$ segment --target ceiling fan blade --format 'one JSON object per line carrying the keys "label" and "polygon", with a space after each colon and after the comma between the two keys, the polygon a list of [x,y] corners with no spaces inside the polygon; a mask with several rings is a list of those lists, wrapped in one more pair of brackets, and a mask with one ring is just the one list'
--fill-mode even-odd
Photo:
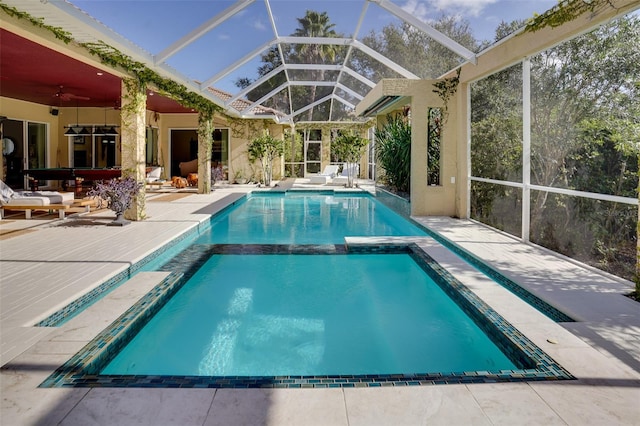
{"label": "ceiling fan blade", "polygon": [[60,85],[58,91],[53,95],[57,97],[63,101],[78,100],[83,100],[87,101],[91,99],[88,97],[77,95],[70,93],[65,92],[63,91],[63,87],[64,86]]}
{"label": "ceiling fan blade", "polygon": [[81,96],[72,94],[65,94],[70,98],[68,99],[78,100],[82,100],[87,101],[91,99],[90,97]]}

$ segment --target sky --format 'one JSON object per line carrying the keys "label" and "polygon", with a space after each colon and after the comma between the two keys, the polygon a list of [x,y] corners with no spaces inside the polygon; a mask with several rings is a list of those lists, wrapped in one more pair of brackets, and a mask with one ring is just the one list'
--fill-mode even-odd
{"label": "sky", "polygon": [[[75,5],[118,33],[152,54],[158,53],[197,27],[232,5],[235,1],[217,0],[69,0]],[[200,81],[205,81],[274,38],[274,30],[271,24],[264,0],[257,0],[247,8],[230,18],[198,40],[168,59],[167,63],[188,77]],[[556,0],[393,0],[394,4],[427,23],[444,15],[452,15],[468,21],[477,40],[492,40],[495,29],[500,22],[532,17],[536,13],[542,13],[556,4]],[[369,3],[358,37],[366,35],[372,30],[379,30],[386,25],[400,22],[394,16],[374,3],[361,0],[271,0],[269,4],[275,20],[277,34],[281,36],[290,35],[298,25],[297,18],[304,16],[306,10],[326,11],[338,32],[348,36],[354,34],[365,3]],[[226,78],[215,82],[214,86],[232,93],[238,91],[233,82],[240,76],[255,78],[260,58],[256,58]]]}

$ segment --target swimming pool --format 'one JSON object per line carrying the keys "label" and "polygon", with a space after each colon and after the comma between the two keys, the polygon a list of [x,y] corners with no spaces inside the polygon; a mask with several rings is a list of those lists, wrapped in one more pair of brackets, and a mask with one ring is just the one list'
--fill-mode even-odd
{"label": "swimming pool", "polygon": [[210,228],[193,243],[258,244],[344,244],[344,236],[426,236],[425,230],[406,220],[368,194],[360,192],[354,193],[328,193],[289,191],[285,193],[254,192],[232,209],[223,212],[212,219]]}
{"label": "swimming pool", "polygon": [[300,376],[442,372],[489,370],[511,370],[517,368],[463,311],[418,265],[408,254],[343,254],[321,255],[280,254],[276,255],[212,255],[198,271],[103,370],[101,374],[136,375],[251,376]]}
{"label": "swimming pool", "polygon": [[[214,259],[241,261],[231,271],[243,268],[249,270],[245,255],[255,256],[254,260],[262,257],[273,260],[282,255],[313,260],[332,258],[356,259],[345,246],[332,243],[334,236],[317,244],[302,244],[290,234],[278,244],[229,243],[229,232],[213,232],[198,238],[196,244],[192,244],[160,269],[173,272],[170,276],[91,342],[42,384],[43,387],[59,386],[135,386],[172,387],[177,385],[187,387],[322,387],[362,385],[375,386],[386,384],[404,385],[415,384],[453,383],[562,379],[571,378],[569,374],[480,300],[417,247],[409,245],[402,247],[387,247],[381,251],[394,256],[409,256],[437,285],[461,309],[494,345],[498,346],[510,364],[503,364],[495,359],[484,365],[466,366],[441,366],[415,365],[393,366],[360,370],[352,367],[357,364],[351,361],[351,367],[325,369],[289,371],[281,370],[255,371],[222,370],[210,369],[203,375],[188,371],[151,370],[143,371],[110,370],[108,366],[129,343],[136,338],[147,322],[157,320],[154,316],[165,304],[180,303],[171,298],[185,285],[188,291],[191,279],[198,280],[197,275],[206,271],[201,267]],[[299,342],[298,346],[288,343],[289,347],[299,347],[302,354],[313,359],[322,358],[319,354],[318,336],[326,336],[326,324],[331,322],[321,315],[289,314],[285,311],[276,314],[260,314],[258,325],[254,325],[254,330],[270,330],[271,334],[278,335],[274,330],[307,330],[306,334],[316,338],[308,342]],[[252,280],[244,277],[240,286],[232,290],[220,288],[217,294],[222,295],[226,291],[228,297],[220,297],[221,301],[237,300],[240,306],[246,305],[248,300],[253,300]],[[270,194],[254,197],[260,200],[258,213],[251,214],[253,218],[264,225],[266,218],[276,214],[273,202],[277,197]],[[212,220],[213,230],[217,219],[227,217],[217,223],[226,223],[221,229],[231,229],[237,224],[244,225],[251,221],[234,216],[234,212],[251,200],[253,196]],[[225,328],[224,318],[215,324],[222,324],[221,328],[208,329],[208,341],[215,340],[216,331],[220,331],[218,340],[225,341],[225,330],[227,338],[233,337],[232,329]],[[380,247],[371,244],[373,266],[369,265],[362,269],[375,269],[375,265],[384,263],[386,254],[380,254]],[[315,203],[317,209],[332,209],[336,205],[335,198],[319,205],[317,200],[302,202],[309,213],[309,206]],[[332,218],[311,212],[312,222],[335,223]],[[225,353],[225,344],[216,346],[208,353]],[[277,263],[273,266],[280,275],[289,271]],[[311,275],[324,276],[329,268],[325,267],[316,271]],[[405,341],[416,340],[425,343],[428,339],[405,336]],[[351,205],[362,205],[363,196],[353,197],[346,197],[358,200]],[[224,279],[230,283],[241,278],[233,274]],[[370,315],[370,321],[385,317],[379,313]],[[355,315],[347,321],[351,321],[362,311],[353,309],[349,313]],[[366,208],[366,218],[372,215],[376,208]],[[450,357],[451,349],[441,351],[445,358]],[[297,327],[291,318],[304,319]],[[283,307],[297,306],[297,302],[290,302]],[[369,341],[384,340],[384,338],[369,338]],[[314,224],[310,232],[318,232]],[[323,303],[330,307],[339,303]],[[405,324],[396,329],[410,328]],[[316,199],[319,194],[307,194]],[[330,281],[345,281],[334,277]],[[458,347],[457,351],[463,352],[467,349]],[[404,232],[414,235],[408,231],[397,231],[400,235]],[[164,334],[167,329],[166,325],[160,334]],[[255,225],[251,224],[252,229],[257,232]],[[223,308],[217,315],[226,312]],[[417,359],[425,355],[418,353]],[[390,299],[391,292],[384,299]],[[227,321],[227,327],[234,324]],[[290,275],[300,275],[299,271]],[[202,356],[197,364],[202,364]],[[354,217],[347,214],[344,218]],[[313,267],[307,265],[306,270]],[[271,324],[268,328],[263,324]]]}

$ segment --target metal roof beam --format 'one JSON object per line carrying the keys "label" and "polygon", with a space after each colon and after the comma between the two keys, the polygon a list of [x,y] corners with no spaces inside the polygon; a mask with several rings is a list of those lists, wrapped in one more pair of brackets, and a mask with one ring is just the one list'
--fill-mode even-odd
{"label": "metal roof beam", "polygon": [[343,66],[339,64],[286,64],[284,68],[295,70],[317,70],[336,71],[340,71]]}
{"label": "metal roof beam", "polygon": [[336,83],[332,81],[315,81],[317,80],[309,81],[304,81],[300,80],[302,81],[291,81],[288,83],[292,86],[324,86],[322,87],[330,86],[334,86]]}
{"label": "metal roof beam", "polygon": [[281,91],[286,88],[290,86],[290,82],[286,82],[274,89],[268,93],[258,100],[254,102],[249,106],[243,110],[241,111],[250,111],[257,106],[260,105],[268,99],[274,96]]}
{"label": "metal roof beam", "polygon": [[355,98],[359,100],[365,99],[364,98],[364,97],[356,92],[347,87],[340,83],[336,83],[336,88],[342,90]]}
{"label": "metal roof beam", "polygon": [[355,110],[355,107],[347,101],[334,94],[330,94],[294,112],[286,117],[286,119],[291,120],[296,116],[301,114],[327,101],[334,99]]}
{"label": "metal roof beam", "polygon": [[302,108],[292,113],[286,117],[291,119],[296,116],[305,112],[312,108],[325,102],[331,99],[333,95],[328,95],[324,97],[310,104],[309,104]]}
{"label": "metal roof beam", "polygon": [[298,44],[310,44],[333,45],[349,45],[353,39],[348,38],[330,37],[306,37],[286,36],[282,36],[277,38],[277,43]]}
{"label": "metal roof beam", "polygon": [[348,107],[352,109],[355,109],[355,106],[346,100],[341,97],[337,95],[333,94],[332,97],[334,99]]}
{"label": "metal roof beam", "polygon": [[238,0],[237,2],[206,22],[201,25],[166,48],[155,56],[156,63],[163,62],[173,55],[211,30],[226,20],[247,7],[252,4],[256,0]]}
{"label": "metal roof beam", "polygon": [[376,85],[377,84],[356,72],[350,68],[345,66],[344,70],[346,73],[358,80],[370,87],[372,88],[376,86]]}
{"label": "metal roof beam", "polygon": [[235,101],[244,96],[260,85],[276,75],[284,70],[285,66],[281,65],[276,68],[268,73],[245,88],[229,99],[226,103],[230,104]]}
{"label": "metal roof beam", "polygon": [[367,0],[376,3],[382,8],[393,14],[399,18],[429,35],[431,38],[471,63],[476,64],[477,62],[477,58],[476,54],[437,30],[430,26],[413,15],[407,12],[397,5],[388,0]]}
{"label": "metal roof beam", "polygon": [[355,40],[353,43],[354,47],[385,65],[404,77],[410,79],[419,79],[419,77],[404,68],[396,63],[390,60],[385,56],[377,52],[359,41]]}
{"label": "metal roof beam", "polygon": [[[352,35],[352,40],[356,40],[361,28],[364,21],[365,16],[368,9],[368,2],[364,2],[354,33]],[[347,64],[350,59],[353,49],[353,45],[352,42],[349,46],[346,54],[343,61],[343,66],[339,73],[336,81],[339,83],[347,67]],[[332,101],[330,112],[330,118],[332,117],[333,109],[333,103]],[[333,94],[335,95],[339,85],[336,85],[333,90]],[[341,85],[344,89],[341,90],[346,90],[346,86]]]}
{"label": "metal roof beam", "polygon": [[251,52],[240,59],[234,63],[230,65],[215,75],[211,77],[201,84],[201,90],[205,90],[209,86],[213,84],[225,76],[248,62],[265,50],[269,48],[275,44],[275,40],[271,40]]}

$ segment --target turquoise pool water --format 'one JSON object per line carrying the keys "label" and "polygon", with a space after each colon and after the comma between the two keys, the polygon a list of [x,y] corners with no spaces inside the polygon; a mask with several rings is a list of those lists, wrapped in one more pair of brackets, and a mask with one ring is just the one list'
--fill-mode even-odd
{"label": "turquoise pool water", "polygon": [[306,192],[287,192],[286,194],[254,193],[237,206],[214,217],[209,230],[194,243],[257,244],[343,244],[345,236],[404,236],[427,235],[424,231],[400,216],[368,194],[349,194],[331,195]]}
{"label": "turquoise pool water", "polygon": [[[182,388],[365,387],[565,379],[573,377],[415,245],[384,247],[360,244],[354,254],[343,244],[345,235],[424,235],[423,231],[367,195],[287,194],[253,194],[211,218],[212,229],[201,228],[152,255],[131,269],[169,271],[163,280],[44,381],[39,387],[129,387]],[[68,317],[87,306],[87,296],[51,316],[53,322]]]}
{"label": "turquoise pool water", "polygon": [[383,374],[513,370],[515,366],[476,325],[407,254],[343,254],[339,255],[213,255],[106,367],[101,373],[112,375],[260,376]]}

